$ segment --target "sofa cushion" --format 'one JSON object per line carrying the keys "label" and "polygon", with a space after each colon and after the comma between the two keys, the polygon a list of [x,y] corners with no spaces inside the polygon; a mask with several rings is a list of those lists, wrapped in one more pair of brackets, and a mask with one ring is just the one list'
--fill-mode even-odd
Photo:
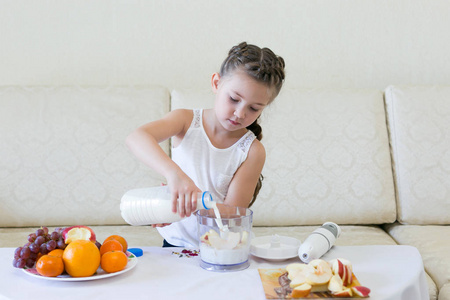
{"label": "sofa cushion", "polygon": [[448,238],[450,235],[450,226],[430,225],[425,226],[421,225],[402,225],[397,223],[384,226],[386,230],[398,244],[409,245],[416,247],[419,251],[422,257],[424,263],[424,267],[426,271],[436,283],[438,290],[446,284],[450,284],[450,259],[448,251],[450,248],[450,241]]}
{"label": "sofa cushion", "polygon": [[[394,187],[390,161],[389,147],[382,92],[374,90],[303,90],[285,89],[263,113],[260,120],[264,135],[262,142],[266,148],[267,158],[263,173],[265,178],[261,192],[254,206],[254,226],[278,226],[322,224],[326,221],[333,221],[339,224],[380,224],[394,221],[396,216]],[[172,92],[172,109],[183,107],[213,107],[214,95],[208,91],[177,90]]]}
{"label": "sofa cushion", "polygon": [[[127,190],[139,187],[159,185],[162,180],[160,176],[152,172],[135,158],[126,148],[124,141],[127,135],[138,126],[153,119],[159,118],[168,112],[170,98],[167,90],[160,87],[119,87],[103,88],[59,87],[55,88],[37,87],[0,87],[0,200],[2,204],[0,212],[0,227],[17,227],[43,225],[110,224],[121,224],[125,223],[121,217],[119,207],[121,197]],[[164,150],[168,153],[168,142],[163,144]]]}
{"label": "sofa cushion", "polygon": [[393,161],[395,172],[395,180],[397,188],[397,209],[399,222],[406,224],[450,224],[450,100],[450,87],[396,87],[392,86],[387,88],[385,93]]}

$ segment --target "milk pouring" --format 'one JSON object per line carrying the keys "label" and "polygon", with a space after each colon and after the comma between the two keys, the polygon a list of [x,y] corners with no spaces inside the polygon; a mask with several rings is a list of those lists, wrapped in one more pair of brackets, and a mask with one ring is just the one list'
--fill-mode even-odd
{"label": "milk pouring", "polygon": [[[161,186],[159,187],[155,187],[136,189],[131,190],[125,193],[122,197],[120,207],[122,218],[131,225],[145,225],[167,223],[172,223],[182,219],[178,213],[173,213],[171,195],[168,186]],[[193,210],[212,208],[215,204],[210,193],[206,191],[202,193],[198,193],[197,202],[197,208]]]}

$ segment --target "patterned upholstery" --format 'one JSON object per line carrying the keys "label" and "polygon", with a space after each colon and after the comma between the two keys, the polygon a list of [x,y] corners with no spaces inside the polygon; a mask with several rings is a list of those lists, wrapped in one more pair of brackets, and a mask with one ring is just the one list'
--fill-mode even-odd
{"label": "patterned upholstery", "polygon": [[398,194],[397,198],[398,222],[406,224],[450,224],[450,99],[450,87],[390,87],[386,90],[386,103],[394,162],[395,176]]}
{"label": "patterned upholstery", "polygon": [[[141,88],[88,88],[68,87],[52,88],[38,87],[34,88],[4,87],[0,89],[0,134],[1,138],[0,151],[0,226],[11,227],[46,225],[103,224],[123,224],[119,209],[120,198],[130,188],[159,185],[162,179],[139,162],[128,151],[124,143],[125,137],[135,128],[144,123],[161,116],[169,110],[169,94],[166,89],[153,87]],[[162,146],[168,152],[168,142]]]}

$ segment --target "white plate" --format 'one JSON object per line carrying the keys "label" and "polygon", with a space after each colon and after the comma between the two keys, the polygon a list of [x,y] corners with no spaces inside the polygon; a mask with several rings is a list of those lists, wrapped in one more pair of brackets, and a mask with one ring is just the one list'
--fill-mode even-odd
{"label": "white plate", "polygon": [[137,263],[137,257],[133,254],[127,251],[128,258],[128,262],[126,267],[122,270],[114,273],[108,273],[99,267],[97,271],[94,275],[87,277],[72,277],[65,273],[56,277],[46,277],[41,275],[37,272],[35,268],[22,269],[24,273],[33,277],[41,279],[57,281],[85,281],[96,280],[116,276],[129,271],[135,267]]}
{"label": "white plate", "polygon": [[290,237],[274,235],[270,236],[266,236],[253,238],[251,242],[250,253],[255,256],[266,260],[273,261],[282,261],[293,258],[298,256],[298,250],[301,244],[300,240]]}

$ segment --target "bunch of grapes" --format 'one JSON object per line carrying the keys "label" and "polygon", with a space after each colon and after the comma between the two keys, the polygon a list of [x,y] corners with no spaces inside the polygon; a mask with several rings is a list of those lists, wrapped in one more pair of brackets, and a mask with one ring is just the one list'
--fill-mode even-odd
{"label": "bunch of grapes", "polygon": [[42,227],[35,232],[28,235],[28,241],[23,247],[19,247],[15,250],[14,255],[13,266],[17,268],[22,268],[27,267],[32,268],[35,264],[39,255],[39,254],[44,255],[55,249],[60,249],[64,250],[66,247],[62,234],[64,228],[55,228],[53,232],[49,234],[49,231],[47,227]]}

